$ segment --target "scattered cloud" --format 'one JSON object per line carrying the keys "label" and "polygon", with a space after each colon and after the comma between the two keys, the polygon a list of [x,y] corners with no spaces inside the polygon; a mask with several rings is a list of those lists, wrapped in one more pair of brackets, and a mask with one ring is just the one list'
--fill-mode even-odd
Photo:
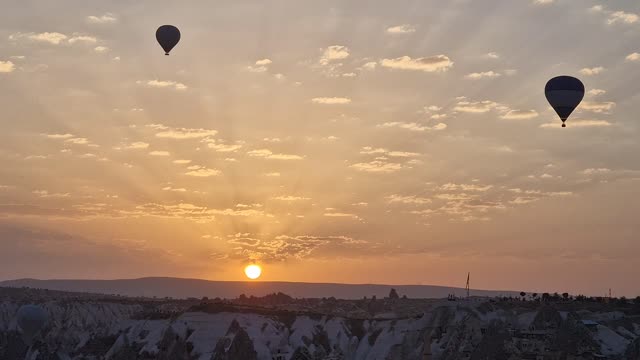
{"label": "scattered cloud", "polygon": [[185,173],[187,176],[198,177],[208,177],[217,176],[221,174],[221,171],[204,167],[198,166],[192,166],[188,168],[191,170]]}
{"label": "scattered cloud", "polygon": [[386,29],[386,32],[390,34],[406,34],[413,33],[417,30],[414,26],[406,24],[402,24],[404,25],[393,26]]}
{"label": "scattered cloud", "polygon": [[486,113],[495,109],[500,110],[507,110],[506,107],[498,103],[491,101],[481,101],[471,102],[464,100],[458,102],[454,108],[454,111],[462,112],[467,113]]}
{"label": "scattered cloud", "polygon": [[640,53],[636,52],[632,53],[625,57],[626,61],[634,62],[636,62],[640,61]]}
{"label": "scattered cloud", "polygon": [[500,55],[498,53],[494,52],[490,52],[486,54],[485,57],[491,59],[499,59],[500,57]]}
{"label": "scattered cloud", "polygon": [[[599,127],[604,127],[613,126],[610,122],[603,120],[571,120],[567,122],[567,128]],[[550,123],[545,123],[540,125],[541,128],[561,128],[561,124],[558,122],[552,122]]]}
{"label": "scattered cloud", "polygon": [[311,200],[312,199],[307,197],[291,196],[279,196],[271,198],[275,200],[290,202],[301,201]]}
{"label": "scattered cloud", "polygon": [[607,113],[611,111],[616,105],[616,103],[614,102],[602,102],[586,101],[581,104],[580,108],[584,110],[590,111],[596,113]]}
{"label": "scattered cloud", "polygon": [[268,66],[272,64],[272,60],[265,58],[266,59],[257,60],[254,65],[247,66],[247,70],[251,72],[258,73],[262,73],[268,71]]}
{"label": "scattered cloud", "polygon": [[555,0],[533,0],[533,4],[538,5],[547,5],[551,4],[555,2]]}
{"label": "scattered cloud", "polygon": [[121,147],[123,149],[147,149],[150,145],[149,143],[143,142],[134,142]]}
{"label": "scattered cloud", "polygon": [[247,152],[247,156],[256,157],[275,160],[302,160],[303,158],[302,156],[289,154],[278,154],[274,153],[270,150],[266,149],[257,149],[259,150],[254,150]]}
{"label": "scattered cloud", "polygon": [[106,13],[106,14],[99,16],[92,15],[88,16],[87,16],[86,20],[88,23],[95,24],[112,24],[117,22],[118,20],[114,15],[110,13]]}
{"label": "scattered cloud", "polygon": [[15,70],[15,66],[13,62],[9,61],[0,61],[0,73],[10,73],[14,71]]}
{"label": "scattered cloud", "polygon": [[78,43],[82,43],[93,44],[97,43],[98,39],[97,38],[93,36],[83,35],[75,35],[70,38],[69,38],[68,42],[71,44]]}
{"label": "scattered cloud", "polygon": [[535,118],[539,116],[538,112],[534,110],[510,110],[501,116],[502,119],[509,120],[522,120]]}
{"label": "scattered cloud", "polygon": [[158,150],[149,152],[149,155],[154,156],[158,156],[165,157],[170,156],[170,153],[167,151],[156,151]]}
{"label": "scattered cloud", "polygon": [[103,46],[98,46],[94,48],[94,51],[98,53],[105,53],[110,51],[111,50],[107,47]]}
{"label": "scattered cloud", "polygon": [[471,73],[465,76],[468,79],[476,80],[490,78],[494,78],[502,76],[500,75],[502,74],[492,71],[488,71],[484,72],[479,72]]}
{"label": "scattered cloud", "polygon": [[282,175],[278,172],[268,172],[270,173],[265,173],[264,176],[269,177],[279,177]]}
{"label": "scattered cloud", "polygon": [[58,45],[67,40],[68,36],[64,34],[56,32],[46,32],[42,33],[18,33],[10,35],[9,38],[10,40],[15,41],[24,38],[35,42],[39,42],[46,43],[54,45]]}
{"label": "scattered cloud", "polygon": [[605,70],[604,67],[600,66],[596,67],[590,68],[584,68],[580,70],[580,73],[586,76],[592,76],[597,75],[601,73]]}
{"label": "scattered cloud", "polygon": [[33,190],[32,193],[42,198],[65,198],[70,197],[70,193],[50,193],[46,190]]}
{"label": "scattered cloud", "polygon": [[349,98],[339,97],[316,97],[318,98],[313,98],[311,101],[316,104],[335,105],[340,105],[349,104],[353,101]]}
{"label": "scattered cloud", "polygon": [[198,139],[205,138],[210,136],[214,136],[218,133],[216,130],[199,128],[173,128],[160,124],[152,124],[146,126],[157,131],[155,136],[159,138],[175,139],[179,140],[188,139]]}
{"label": "scattered cloud", "polygon": [[597,96],[602,95],[606,93],[606,91],[601,89],[592,89],[588,91],[588,95],[593,96]]}
{"label": "scattered cloud", "polygon": [[149,81],[136,81],[136,84],[144,86],[151,88],[170,88],[175,90],[182,91],[189,89],[185,84],[174,81],[147,80]]}
{"label": "scattered cloud", "polygon": [[396,203],[415,205],[423,205],[432,203],[432,200],[427,198],[417,197],[414,195],[409,196],[405,196],[394,194],[386,198],[389,204]]}
{"label": "scattered cloud", "polygon": [[589,175],[602,174],[606,174],[611,172],[611,169],[607,168],[589,168],[582,171],[582,174]]}
{"label": "scattered cloud", "polygon": [[173,163],[176,164],[189,164],[193,161],[192,160],[182,159],[176,159],[178,160],[173,160]]}
{"label": "scattered cloud", "polygon": [[326,217],[341,218],[349,218],[355,220],[361,220],[360,217],[355,214],[350,213],[334,212],[329,212],[322,214]]}
{"label": "scattered cloud", "polygon": [[414,122],[410,123],[400,122],[388,122],[381,124],[377,125],[378,128],[398,128],[406,130],[418,132],[422,132],[432,130],[443,130],[447,128],[447,125],[443,123],[439,123],[433,126],[422,125]]}
{"label": "scattered cloud", "polygon": [[350,167],[355,169],[359,171],[375,173],[392,173],[397,171],[403,168],[402,164],[395,163],[385,162],[387,161],[374,160],[374,161],[363,163],[357,163],[350,166]]}
{"label": "scattered cloud", "polygon": [[633,13],[629,13],[622,11],[615,11],[610,13],[606,22],[610,25],[618,23],[631,24],[637,23],[640,19],[639,15]]}
{"label": "scattered cloud", "polygon": [[408,56],[404,56],[392,59],[385,59],[381,60],[380,65],[387,68],[403,70],[407,70],[429,72],[447,72],[454,64],[450,59],[450,58],[444,55],[438,55],[436,56],[416,58],[415,59]]}
{"label": "scattered cloud", "polygon": [[350,55],[350,50],[346,46],[338,45],[333,45],[325,48],[319,62],[322,65],[327,65],[331,62],[337,60],[342,60],[348,58]]}

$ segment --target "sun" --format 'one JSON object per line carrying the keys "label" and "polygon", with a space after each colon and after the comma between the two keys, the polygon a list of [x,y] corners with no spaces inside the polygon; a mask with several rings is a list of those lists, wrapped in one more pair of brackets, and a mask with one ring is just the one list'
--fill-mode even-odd
{"label": "sun", "polygon": [[261,276],[262,270],[260,266],[255,264],[251,264],[251,265],[246,266],[244,270],[245,273],[248,278],[253,280],[257,279]]}

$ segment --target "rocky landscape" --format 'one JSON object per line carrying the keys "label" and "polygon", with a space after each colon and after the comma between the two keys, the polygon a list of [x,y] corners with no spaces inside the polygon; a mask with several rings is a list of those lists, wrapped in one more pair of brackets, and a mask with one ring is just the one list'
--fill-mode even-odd
{"label": "rocky landscape", "polygon": [[[560,296],[556,295],[491,298],[474,297],[437,300],[404,298],[393,290],[384,298],[364,298],[359,300],[319,299],[295,299],[281,293],[258,298],[243,296],[231,300],[202,298],[181,300],[126,297],[25,288],[0,288],[0,359],[157,359],[256,360],[351,359],[355,360],[438,359],[640,359],[640,300],[633,300]],[[36,303],[46,309],[50,320],[30,350],[22,340],[15,316],[18,308],[25,303]]]}

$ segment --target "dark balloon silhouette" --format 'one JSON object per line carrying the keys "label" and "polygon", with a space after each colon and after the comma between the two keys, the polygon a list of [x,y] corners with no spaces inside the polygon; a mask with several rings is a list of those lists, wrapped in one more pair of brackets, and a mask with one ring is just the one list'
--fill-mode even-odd
{"label": "dark balloon silhouette", "polygon": [[161,46],[165,52],[165,55],[169,55],[169,52],[177,45],[180,40],[181,36],[179,29],[174,26],[170,25],[163,25],[158,28],[156,32],[156,38],[158,42]]}
{"label": "dark balloon silhouette", "polygon": [[35,305],[22,305],[17,312],[17,323],[22,332],[23,339],[27,345],[31,346],[34,338],[47,322],[48,318],[48,314],[42,307]]}
{"label": "dark balloon silhouette", "polygon": [[580,103],[584,97],[585,92],[585,88],[583,84],[579,79],[569,76],[558,76],[548,81],[545,88],[545,94],[548,101],[562,120],[562,127],[566,127],[565,122]]}

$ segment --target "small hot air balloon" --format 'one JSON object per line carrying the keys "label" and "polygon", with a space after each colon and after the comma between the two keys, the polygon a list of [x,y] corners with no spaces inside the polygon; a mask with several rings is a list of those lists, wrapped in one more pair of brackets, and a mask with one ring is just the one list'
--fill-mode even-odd
{"label": "small hot air balloon", "polygon": [[583,84],[579,79],[569,76],[558,76],[548,81],[545,88],[545,94],[548,101],[562,120],[562,127],[566,127],[565,122],[571,114],[580,103],[584,97],[585,92],[585,88]]}
{"label": "small hot air balloon", "polygon": [[18,325],[22,331],[23,338],[26,344],[30,346],[38,333],[45,325],[48,318],[48,314],[42,307],[35,305],[22,305],[17,312],[17,321]]}
{"label": "small hot air balloon", "polygon": [[180,40],[181,35],[179,29],[174,26],[170,25],[162,25],[157,29],[156,34],[156,38],[158,42],[161,46],[165,52],[165,55],[169,55],[169,52],[177,45]]}

